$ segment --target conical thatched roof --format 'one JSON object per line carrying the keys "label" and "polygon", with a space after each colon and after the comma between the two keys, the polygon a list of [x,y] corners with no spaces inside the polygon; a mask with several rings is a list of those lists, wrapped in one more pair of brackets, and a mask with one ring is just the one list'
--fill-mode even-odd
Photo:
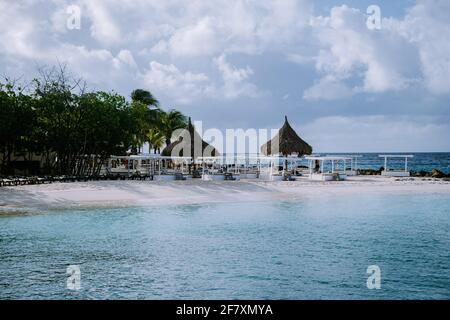
{"label": "conical thatched roof", "polygon": [[300,156],[312,153],[312,147],[306,142],[300,138],[297,134],[292,128],[288,122],[286,115],[284,125],[280,129],[276,136],[261,147],[261,152],[266,155],[270,155],[281,154],[285,156],[293,154],[297,154]]}
{"label": "conical thatched roof", "polygon": [[191,118],[189,118],[187,127],[183,131],[181,135],[178,140],[173,142],[165,148],[162,152],[162,156],[189,156],[195,158],[205,156],[218,156],[219,152],[212,146],[203,140],[197,132],[191,122]]}

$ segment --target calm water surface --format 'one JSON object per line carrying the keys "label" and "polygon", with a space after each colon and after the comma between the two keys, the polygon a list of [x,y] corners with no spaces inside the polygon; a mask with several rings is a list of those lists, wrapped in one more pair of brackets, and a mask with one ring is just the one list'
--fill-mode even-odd
{"label": "calm water surface", "polygon": [[[50,211],[42,214],[0,217],[0,299],[80,298],[85,299],[178,299],[366,299],[450,299],[450,195],[364,195],[339,197],[325,194],[314,198],[307,197],[288,202],[239,203],[142,208]],[[79,265],[81,270],[81,290],[73,291],[66,289],[67,265]],[[381,290],[369,290],[366,285],[368,265],[378,265],[381,269]]]}

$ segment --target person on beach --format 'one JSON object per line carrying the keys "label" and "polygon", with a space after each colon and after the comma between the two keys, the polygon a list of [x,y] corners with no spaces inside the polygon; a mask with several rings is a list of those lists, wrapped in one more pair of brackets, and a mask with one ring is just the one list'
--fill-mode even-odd
{"label": "person on beach", "polygon": [[320,162],[319,160],[315,160],[315,166],[314,170],[316,174],[317,173],[320,171]]}

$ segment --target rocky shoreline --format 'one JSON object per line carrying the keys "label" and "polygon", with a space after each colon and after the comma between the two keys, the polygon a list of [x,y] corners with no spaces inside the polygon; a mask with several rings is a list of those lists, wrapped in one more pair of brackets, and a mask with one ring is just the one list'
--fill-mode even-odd
{"label": "rocky shoreline", "polygon": [[[431,172],[427,171],[410,171],[410,176],[413,177],[418,177],[437,178],[442,179],[447,180],[445,179],[450,179],[450,173],[447,174],[437,169],[433,169]],[[381,173],[384,169],[383,167],[379,167],[381,168],[377,170],[373,169],[358,169],[358,174],[361,175],[370,175],[368,176],[377,175],[381,175]]]}

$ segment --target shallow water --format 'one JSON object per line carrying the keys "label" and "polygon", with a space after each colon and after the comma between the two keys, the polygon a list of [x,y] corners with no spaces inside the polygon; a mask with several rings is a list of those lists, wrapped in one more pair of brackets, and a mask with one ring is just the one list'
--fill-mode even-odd
{"label": "shallow water", "polygon": [[[50,211],[41,214],[6,216],[0,218],[0,299],[80,298],[85,299],[267,299],[450,299],[450,195],[378,195],[336,196],[323,194],[313,198],[305,197],[292,202],[277,202],[237,203],[164,207]],[[79,265],[81,272],[81,290],[70,290],[66,288],[67,265]],[[378,265],[381,270],[381,290],[369,290],[366,285],[368,265]]]}

